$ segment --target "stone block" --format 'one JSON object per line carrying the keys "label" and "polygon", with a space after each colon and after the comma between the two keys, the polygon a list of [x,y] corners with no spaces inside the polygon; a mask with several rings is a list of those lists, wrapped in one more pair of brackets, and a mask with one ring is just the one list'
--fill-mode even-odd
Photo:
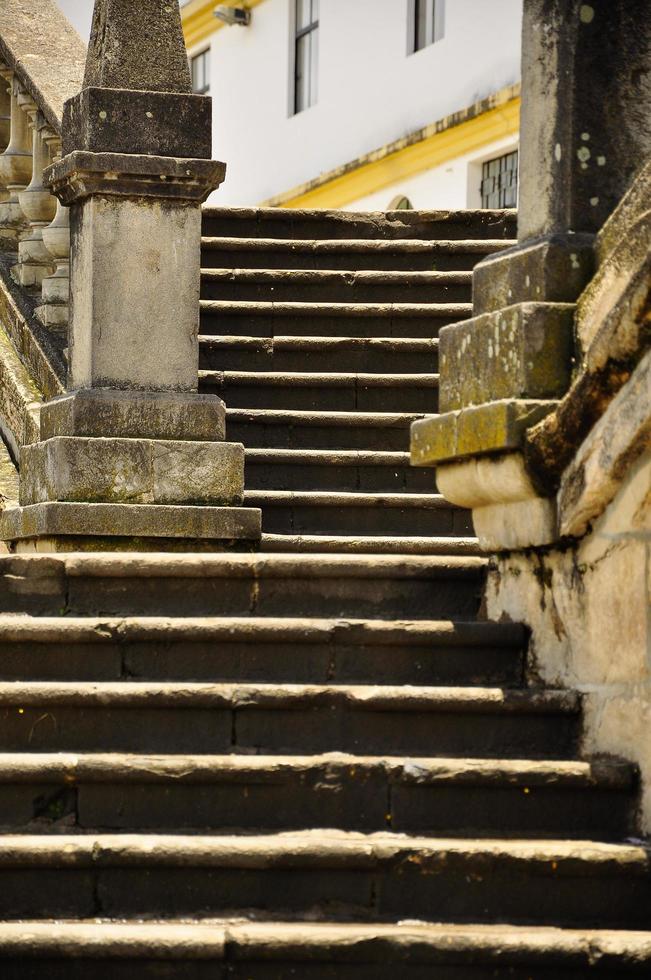
{"label": "stone block", "polygon": [[200,236],[201,209],[177,202],[92,195],[71,210],[72,249],[71,254],[71,275],[76,287],[71,291],[69,388],[75,389],[92,387],[128,389],[197,391],[200,270],[196,252]]}
{"label": "stone block", "polygon": [[411,465],[432,466],[459,458],[514,450],[520,447],[525,431],[554,409],[556,401],[531,401],[503,400],[419,420],[411,425]]}
{"label": "stone block", "polygon": [[51,501],[145,504],[226,504],[241,503],[244,489],[244,451],[241,444],[201,442],[73,437],[57,437],[24,448],[21,452],[20,504],[24,506]]}
{"label": "stone block", "polygon": [[58,436],[109,437],[120,439],[134,439],[141,438],[180,441],[219,442],[225,438],[225,406],[217,396],[197,393],[98,389],[83,389],[63,395],[44,404],[40,412],[42,442]]}
{"label": "stone block", "polygon": [[97,542],[97,550],[173,550],[176,543],[184,550],[205,550],[213,543],[218,551],[221,542],[258,541],[261,533],[261,512],[257,508],[49,502],[5,510],[0,517],[0,539],[11,542],[17,550],[73,551],[79,549],[81,541],[84,550],[90,550],[94,538]]}
{"label": "stone block", "polygon": [[595,262],[592,236],[567,234],[550,236],[521,244],[489,256],[476,266],[473,272],[473,305],[475,316],[524,302],[574,303],[593,274]]}
{"label": "stone block", "polygon": [[503,399],[553,399],[563,395],[570,385],[573,345],[573,306],[566,304],[524,303],[444,328],[440,331],[440,411],[448,412]]}
{"label": "stone block", "polygon": [[549,498],[533,497],[529,499],[507,503],[490,504],[473,510],[473,523],[480,547],[484,551],[493,553],[548,545],[554,542],[558,536],[555,499]]}
{"label": "stone block", "polygon": [[187,93],[139,91],[91,87],[84,90],[65,104],[63,124],[63,155],[79,150],[103,153],[150,154],[169,157],[210,158],[212,154],[211,135],[212,100],[206,96]]}

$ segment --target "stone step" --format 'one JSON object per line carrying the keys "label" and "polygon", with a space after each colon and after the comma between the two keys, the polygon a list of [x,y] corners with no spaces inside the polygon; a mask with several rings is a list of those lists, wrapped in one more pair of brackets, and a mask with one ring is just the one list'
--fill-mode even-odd
{"label": "stone step", "polygon": [[261,550],[265,552],[288,553],[381,554],[461,555],[482,555],[477,538],[416,536],[361,535],[354,532],[348,535],[318,534],[285,534],[263,533],[261,541]]}
{"label": "stone step", "polygon": [[[416,211],[358,212],[316,209],[242,208],[225,208],[204,206],[202,214],[203,234],[207,236],[225,236],[253,238],[312,239],[369,239],[373,240],[412,239],[426,240],[466,238],[517,239],[517,214],[515,210],[493,210],[487,209],[447,211]],[[515,242],[505,241],[504,247]]]}
{"label": "stone step", "polygon": [[221,754],[225,752],[267,754],[346,752],[365,755],[454,756],[477,755],[502,758],[569,758],[576,752],[579,729],[580,700],[572,692],[491,688],[380,687],[373,685],[240,684],[168,681],[110,682],[36,681],[0,684],[0,752],[124,752]]}
{"label": "stone step", "polygon": [[437,374],[392,374],[235,371],[203,371],[201,375],[202,391],[218,395],[232,408],[261,408],[308,411],[438,412],[438,387],[439,379]]}
{"label": "stone step", "polygon": [[344,752],[367,755],[452,756],[477,755],[502,758],[570,758],[576,751],[580,724],[580,700],[573,692],[530,689],[330,685],[140,681],[98,682],[46,682],[0,683],[0,752],[124,752],[208,754],[236,753],[274,754]]}
{"label": "stone step", "polygon": [[356,535],[457,536],[473,536],[471,513],[452,505],[439,494],[420,494],[341,492],[252,490],[244,493],[245,506],[260,507],[263,511],[263,533]]}
{"label": "stone step", "polygon": [[201,296],[205,300],[290,301],[314,302],[401,303],[467,303],[472,301],[472,275],[471,271],[442,273],[432,272],[388,272],[376,271],[354,272],[319,270],[225,270],[202,269]]}
{"label": "stone step", "polygon": [[268,238],[204,237],[201,244],[201,267],[207,269],[293,269],[339,271],[400,271],[459,272],[472,270],[481,259],[516,243],[503,239],[482,239],[425,241],[415,240],[301,240]]}
{"label": "stone step", "polygon": [[0,618],[0,681],[58,680],[95,681],[105,680],[257,681],[319,684],[466,685],[512,687],[522,684],[526,633],[519,625],[476,622],[288,618],[258,617],[212,617],[207,618],[159,617],[125,619],[15,616]]}
{"label": "stone step", "polygon": [[227,409],[227,439],[243,443],[248,448],[299,449],[355,449],[405,452],[409,449],[410,427],[411,423],[422,417],[423,413],[381,413],[288,411],[265,409]]}
{"label": "stone step", "polygon": [[0,612],[53,616],[158,616],[177,617],[200,616],[268,616],[320,618],[389,619],[475,619],[487,565],[486,559],[475,557],[322,555],[246,554],[133,554],[26,555],[0,557]]}
{"label": "stone step", "polygon": [[616,839],[631,825],[636,800],[637,774],[633,766],[618,762],[459,759],[447,758],[409,760],[340,754],[320,756],[220,756],[113,754],[0,755],[0,826],[6,832],[20,828],[36,833],[106,830],[151,830],[288,831],[320,828],[407,833],[424,832],[455,837],[557,837],[580,838],[588,835]]}
{"label": "stone step", "polygon": [[385,833],[372,835],[332,830],[256,836],[98,835],[4,836],[0,856],[0,915],[4,920],[147,917],[154,908],[159,918],[232,914],[270,920],[304,917],[350,921],[429,919],[441,922],[501,922],[578,927],[649,929],[651,914],[650,851],[642,845],[605,843],[588,840],[556,841],[462,840],[415,837]]}
{"label": "stone step", "polygon": [[409,453],[353,450],[263,449],[249,448],[245,452],[245,486],[251,490],[320,490],[370,492],[410,492],[431,493],[437,491],[432,469],[411,466]]}
{"label": "stone step", "polygon": [[438,338],[348,337],[313,336],[309,337],[275,336],[259,337],[201,336],[200,340],[200,368],[205,369],[249,371],[312,371],[317,372],[340,371],[359,371],[375,373],[435,373],[438,369]]}
{"label": "stone step", "polygon": [[215,335],[268,337],[277,334],[297,336],[337,336],[427,338],[436,338],[442,327],[468,319],[472,313],[472,303],[420,304],[377,303],[330,303],[272,302],[201,300],[200,305],[200,331],[202,335]]}
{"label": "stone step", "polygon": [[43,980],[45,967],[50,980],[160,980],[162,962],[168,980],[286,980],[291,976],[306,980],[332,980],[355,976],[359,980],[433,980],[507,980],[581,980],[589,973],[605,980],[622,980],[623,976],[648,976],[651,966],[650,934],[640,931],[554,928],[528,925],[443,924],[418,921],[400,923],[260,922],[213,919],[209,922],[165,921],[37,921],[0,923],[0,958],[3,980]]}

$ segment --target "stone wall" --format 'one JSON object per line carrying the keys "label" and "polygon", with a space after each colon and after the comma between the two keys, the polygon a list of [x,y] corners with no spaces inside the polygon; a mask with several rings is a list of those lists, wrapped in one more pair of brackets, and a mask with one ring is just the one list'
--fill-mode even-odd
{"label": "stone wall", "polygon": [[524,622],[531,630],[532,669],[544,682],[583,691],[586,703],[585,753],[613,753],[638,762],[643,780],[641,831],[651,833],[651,450],[647,450],[627,471],[612,501],[585,536],[562,547],[506,554],[494,559],[487,590],[487,612],[490,619]]}

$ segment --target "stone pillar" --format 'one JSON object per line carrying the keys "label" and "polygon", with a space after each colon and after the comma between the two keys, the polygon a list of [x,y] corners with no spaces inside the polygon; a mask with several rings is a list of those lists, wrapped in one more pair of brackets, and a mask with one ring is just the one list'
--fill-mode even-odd
{"label": "stone pillar", "polygon": [[486,258],[473,273],[473,319],[440,331],[440,415],[414,423],[412,430],[412,461],[419,465],[436,465],[438,487],[448,500],[471,509],[481,545],[491,551],[551,543],[557,536],[555,500],[538,495],[536,473],[528,469],[520,450],[528,430],[554,409],[570,385],[574,362],[583,354],[574,337],[574,303],[594,272],[594,236],[626,191],[635,171],[651,151],[651,27],[647,0],[524,0],[520,190],[517,246]]}
{"label": "stone pillar", "polygon": [[83,91],[64,106],[63,157],[46,171],[46,181],[71,214],[71,286],[68,393],[42,407],[41,442],[21,450],[20,508],[3,512],[1,534],[17,550],[218,550],[234,545],[252,547],[260,535],[260,510],[242,507],[244,447],[224,442],[224,405],[216,396],[197,394],[201,203],[223,179],[225,166],[211,159],[211,99],[192,94],[178,5],[151,0],[97,0]]}
{"label": "stone pillar", "polygon": [[0,205],[0,241],[7,247],[15,250],[21,233],[25,230],[27,223],[18,200],[18,195],[28,184],[32,176],[31,143],[27,118],[20,108],[18,101],[20,89],[13,72],[5,68],[0,68],[0,76],[7,84],[10,102],[10,130],[9,143],[0,158],[0,180],[6,192],[6,198]]}
{"label": "stone pillar", "polygon": [[[9,142],[11,121],[10,96],[8,87],[4,79],[0,75],[0,154],[4,152]],[[9,194],[0,178],[0,207],[8,200]]]}

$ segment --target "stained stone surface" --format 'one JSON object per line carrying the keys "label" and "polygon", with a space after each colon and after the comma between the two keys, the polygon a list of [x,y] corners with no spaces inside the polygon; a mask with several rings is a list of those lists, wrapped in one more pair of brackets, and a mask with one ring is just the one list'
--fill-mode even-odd
{"label": "stained stone surface", "polygon": [[244,486],[244,452],[241,444],[228,443],[73,437],[57,437],[25,448],[21,452],[20,504],[24,506],[49,501],[75,501],[142,504],[241,504]]}
{"label": "stained stone surface", "polygon": [[112,437],[116,439],[138,439],[183,440],[215,442],[223,442],[225,427],[225,405],[216,395],[176,392],[138,392],[94,388],[68,393],[43,405],[40,415],[42,441],[58,436]]}
{"label": "stained stone surface", "polygon": [[502,400],[426,418],[413,422],[411,428],[411,464],[425,466],[468,456],[513,450],[520,448],[525,430],[552,411],[556,401],[530,401]]}
{"label": "stained stone surface", "polygon": [[131,539],[138,538],[185,539],[184,551],[192,551],[192,542],[198,539],[224,541],[244,539],[249,540],[260,539],[261,512],[254,508],[92,503],[48,502],[25,507],[7,509],[0,518],[0,538],[4,540],[51,538],[66,536]]}
{"label": "stained stone surface", "polygon": [[99,86],[105,88],[168,92],[191,92],[191,82],[182,29],[179,4],[169,0],[96,0],[83,87]]}
{"label": "stained stone surface", "polygon": [[446,412],[507,398],[532,399],[558,398],[568,389],[571,375],[573,343],[573,306],[569,304],[528,303],[513,306],[444,328],[440,331],[440,411]]}

